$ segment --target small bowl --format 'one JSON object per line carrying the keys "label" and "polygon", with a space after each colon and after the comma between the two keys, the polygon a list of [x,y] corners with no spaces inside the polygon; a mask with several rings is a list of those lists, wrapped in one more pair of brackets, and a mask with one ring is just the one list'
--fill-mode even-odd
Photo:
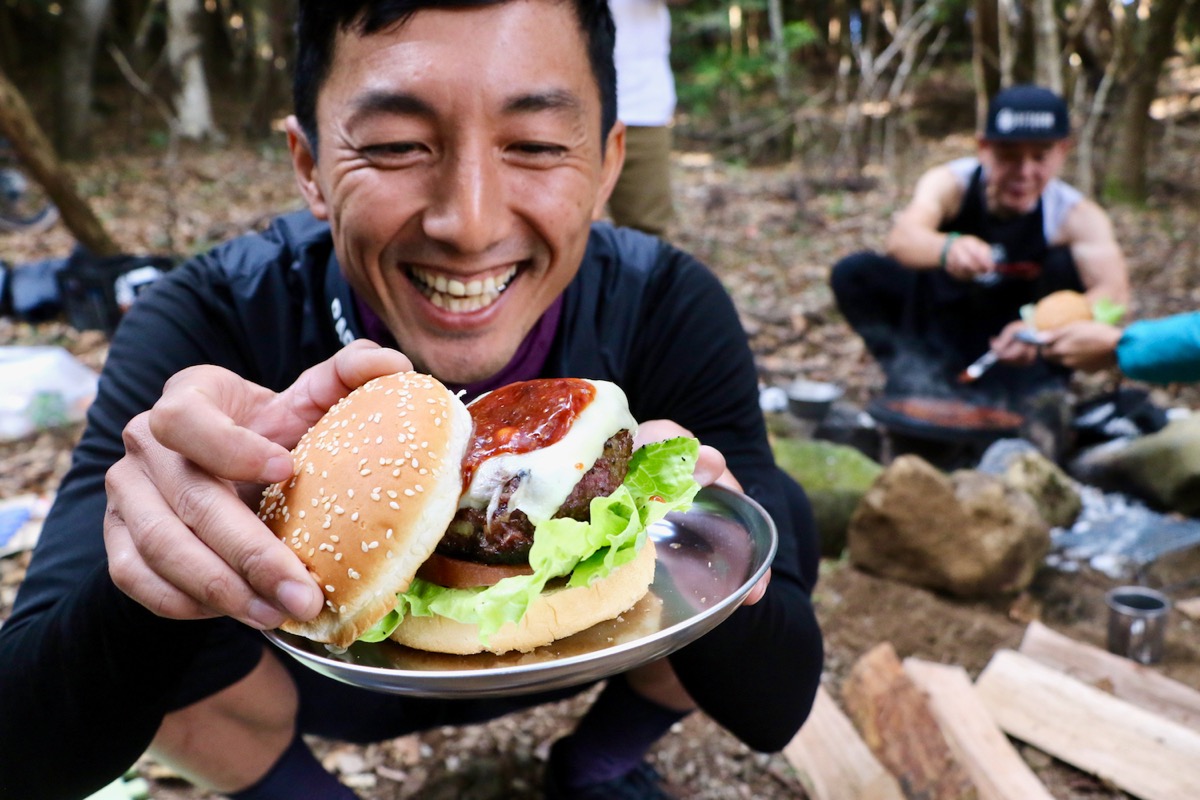
{"label": "small bowl", "polygon": [[811,420],[821,420],[827,415],[834,402],[841,398],[844,392],[840,386],[832,383],[798,379],[787,387],[789,412],[800,418]]}

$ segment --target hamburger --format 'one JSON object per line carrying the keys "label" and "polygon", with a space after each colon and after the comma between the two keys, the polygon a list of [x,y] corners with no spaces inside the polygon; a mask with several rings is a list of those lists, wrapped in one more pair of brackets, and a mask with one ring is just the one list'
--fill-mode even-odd
{"label": "hamburger", "polygon": [[688,506],[698,487],[691,476],[699,446],[695,439],[677,438],[632,450],[636,426],[622,391],[612,383],[579,379],[530,380],[497,389],[467,406],[434,378],[411,372],[376,378],[350,393],[309,430],[293,450],[294,477],[266,489],[260,508],[261,519],[302,559],[325,592],[325,607],[313,621],[287,621],[281,628],[341,649],[354,642],[390,639],[420,650],[459,654],[530,650],[624,613],[647,593],[654,574],[654,547],[646,529],[670,511]]}
{"label": "hamburger", "polygon": [[1043,332],[1053,330],[1074,322],[1092,320],[1094,316],[1092,306],[1086,296],[1078,291],[1068,290],[1060,290],[1047,295],[1039,300],[1034,306],[1030,322],[1035,329]]}

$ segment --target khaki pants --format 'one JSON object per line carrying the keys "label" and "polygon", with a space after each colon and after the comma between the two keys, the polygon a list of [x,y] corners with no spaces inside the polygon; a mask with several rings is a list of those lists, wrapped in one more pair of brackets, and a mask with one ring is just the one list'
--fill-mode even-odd
{"label": "khaki pants", "polygon": [[672,135],[670,127],[631,127],[626,131],[626,156],[622,172],[614,188],[609,204],[610,215],[616,225],[631,227],[659,236],[663,236],[674,217],[670,176],[670,158],[672,143]]}

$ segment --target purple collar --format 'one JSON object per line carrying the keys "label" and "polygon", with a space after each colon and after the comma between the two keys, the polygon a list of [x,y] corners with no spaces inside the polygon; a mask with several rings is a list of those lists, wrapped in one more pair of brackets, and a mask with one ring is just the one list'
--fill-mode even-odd
{"label": "purple collar", "polygon": [[[446,384],[453,392],[464,392],[464,402],[468,402],[483,393],[511,383],[540,377],[550,352],[562,313],[563,299],[561,294],[537,321],[518,347],[511,360],[498,372],[486,379],[468,384]],[[381,345],[402,350],[382,320],[359,296],[354,294],[355,305],[365,336]]]}

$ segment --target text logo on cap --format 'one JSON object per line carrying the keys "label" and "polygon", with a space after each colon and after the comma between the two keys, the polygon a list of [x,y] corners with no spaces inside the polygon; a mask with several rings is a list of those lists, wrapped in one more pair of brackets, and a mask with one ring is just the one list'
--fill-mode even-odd
{"label": "text logo on cap", "polygon": [[1017,111],[1010,108],[1002,108],[996,113],[995,126],[1000,133],[1010,133],[1019,129],[1034,131],[1052,131],[1055,126],[1055,114],[1050,111]]}

